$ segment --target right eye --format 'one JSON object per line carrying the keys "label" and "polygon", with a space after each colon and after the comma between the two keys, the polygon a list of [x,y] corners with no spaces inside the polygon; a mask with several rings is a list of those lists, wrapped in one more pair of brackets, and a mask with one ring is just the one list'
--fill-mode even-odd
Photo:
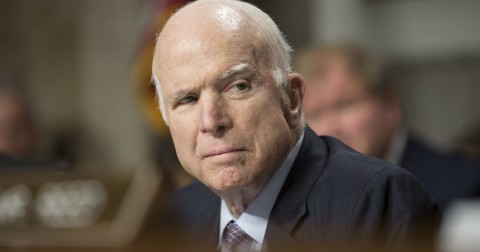
{"label": "right eye", "polygon": [[194,102],[198,100],[198,97],[194,95],[188,95],[184,97],[179,100],[178,100],[177,104],[179,105],[183,105],[188,104]]}

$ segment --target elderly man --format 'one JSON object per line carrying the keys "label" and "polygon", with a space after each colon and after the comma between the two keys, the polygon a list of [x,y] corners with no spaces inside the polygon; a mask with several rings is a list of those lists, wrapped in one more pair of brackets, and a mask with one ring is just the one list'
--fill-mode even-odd
{"label": "elderly man", "polygon": [[331,45],[315,46],[304,51],[299,58],[297,64],[298,70],[306,80],[306,89],[303,105],[306,120],[309,125],[317,134],[334,136],[361,153],[385,159],[406,169],[417,177],[442,210],[446,209],[453,201],[464,197],[480,196],[480,165],[474,161],[446,155],[437,152],[412,135],[408,134],[403,124],[401,107],[397,96],[392,87],[392,77],[389,76],[381,59],[360,46],[351,44],[329,44]]}
{"label": "elderly man", "polygon": [[353,244],[369,245],[377,240],[381,244],[398,244],[415,236],[421,226],[429,235],[436,218],[436,208],[429,196],[409,173],[386,162],[357,153],[333,138],[316,136],[304,123],[302,117],[302,98],[304,91],[304,81],[300,75],[291,71],[289,46],[270,17],[257,8],[244,2],[229,0],[199,0],[181,9],[171,17],[158,36],[153,63],[153,76],[158,94],[160,109],[170,129],[178,156],[183,168],[200,181],[192,184],[174,195],[173,210],[189,236],[181,238],[195,240],[190,249],[230,251],[245,251],[306,249],[312,246],[349,246]]}

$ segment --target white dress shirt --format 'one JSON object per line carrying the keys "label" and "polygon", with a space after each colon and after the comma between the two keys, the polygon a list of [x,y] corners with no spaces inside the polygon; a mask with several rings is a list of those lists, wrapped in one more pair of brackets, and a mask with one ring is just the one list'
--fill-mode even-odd
{"label": "white dress shirt", "polygon": [[261,251],[264,244],[264,239],[269,217],[274,204],[297,155],[303,140],[304,134],[302,133],[299,139],[287,158],[281,166],[275,173],[265,187],[249,205],[239,218],[235,218],[231,213],[225,202],[221,200],[219,238],[219,250],[223,252],[231,251],[222,244],[223,232],[227,224],[232,220],[234,220],[240,228],[246,232],[254,240],[249,250],[247,251]]}

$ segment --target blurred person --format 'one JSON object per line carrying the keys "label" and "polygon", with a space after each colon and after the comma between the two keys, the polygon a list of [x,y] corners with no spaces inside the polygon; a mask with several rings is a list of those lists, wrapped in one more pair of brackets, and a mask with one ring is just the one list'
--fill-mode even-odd
{"label": "blurred person", "polygon": [[229,0],[198,0],[179,10],[169,19],[157,38],[152,71],[162,114],[170,130],[178,157],[184,169],[199,181],[180,190],[173,195],[171,210],[186,232],[177,245],[186,245],[189,250],[210,251],[300,251],[310,246],[317,251],[328,244],[344,247],[374,243],[387,246],[391,250],[407,244],[412,239],[421,239],[434,233],[437,217],[436,206],[418,182],[408,172],[385,161],[360,154],[333,138],[316,136],[312,130],[304,124],[301,104],[304,91],[303,76],[292,72],[290,64],[290,47],[270,17],[259,9],[245,2]]}
{"label": "blurred person", "polygon": [[32,157],[36,145],[37,137],[36,130],[34,126],[31,109],[25,96],[22,90],[5,80],[0,83],[0,153],[15,159],[27,159]]}
{"label": "blurred person", "polygon": [[[452,154],[460,156],[480,160],[480,123],[476,123],[468,130],[461,135],[454,144],[452,150]],[[479,167],[480,170],[480,164]]]}
{"label": "blurred person", "polygon": [[299,57],[297,63],[298,70],[305,78],[306,88],[303,106],[307,123],[318,135],[328,135],[336,137],[354,149],[365,154],[385,159],[406,169],[419,179],[439,206],[443,210],[454,200],[465,197],[472,197],[480,195],[480,169],[474,163],[451,156],[444,155],[429,147],[405,129],[399,99],[392,86],[392,78],[380,58],[362,47],[352,44],[333,44],[322,46],[315,46],[305,50]]}
{"label": "blurred person", "polygon": [[44,158],[40,159],[36,154],[38,144],[37,129],[31,105],[27,95],[21,84],[17,79],[9,78],[2,73],[0,77],[0,170],[5,171],[9,170],[28,169],[65,169],[68,164],[64,160],[49,158]]}

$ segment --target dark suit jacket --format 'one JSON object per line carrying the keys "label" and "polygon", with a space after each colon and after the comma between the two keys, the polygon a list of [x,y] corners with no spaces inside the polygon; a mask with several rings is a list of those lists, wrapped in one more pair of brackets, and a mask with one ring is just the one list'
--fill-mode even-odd
{"label": "dark suit jacket", "polygon": [[[306,128],[303,144],[272,210],[266,232],[265,241],[269,250],[295,251],[322,246],[344,246],[350,244],[366,244],[380,238],[381,244],[397,245],[417,235],[419,225],[430,234],[435,227],[437,215],[436,208],[430,197],[412,175],[406,171],[382,160],[366,156],[354,151],[334,138],[316,136],[314,132]],[[204,252],[207,247],[213,251],[218,243],[220,198],[205,186],[197,182],[174,194],[174,212],[191,237],[197,238],[203,245],[194,247]]]}
{"label": "dark suit jacket", "polygon": [[442,154],[430,148],[413,136],[409,136],[402,158],[399,165],[410,172],[424,185],[426,189],[439,206],[440,210],[445,210],[455,199],[465,198],[480,197],[480,162],[477,160],[471,160],[464,158]]}

